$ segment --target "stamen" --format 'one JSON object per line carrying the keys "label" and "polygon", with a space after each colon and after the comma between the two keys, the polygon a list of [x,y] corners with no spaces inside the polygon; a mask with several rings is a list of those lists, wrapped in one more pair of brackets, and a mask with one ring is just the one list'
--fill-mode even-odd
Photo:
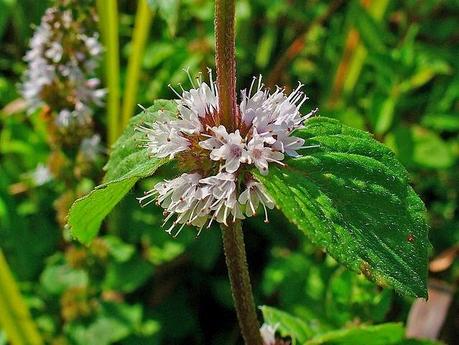
{"label": "stamen", "polygon": [[175,94],[179,99],[182,99],[182,96],[170,85],[172,84],[168,84],[168,86]]}
{"label": "stamen", "polygon": [[267,158],[265,159],[269,162],[273,162],[278,164],[282,166],[285,166],[285,163],[282,162],[271,158]]}
{"label": "stamen", "polygon": [[147,109],[142,105],[141,104],[137,104],[137,106],[141,108],[143,112],[147,113]]}
{"label": "stamen", "polygon": [[259,75],[258,84],[257,91],[260,91],[264,84],[262,84],[262,76],[261,74]]}
{"label": "stamen", "polygon": [[191,76],[190,71],[189,73],[190,68],[188,67],[186,68],[183,69],[183,70],[187,75],[190,82],[192,86],[192,88],[196,88],[194,84],[193,79]]}
{"label": "stamen", "polygon": [[257,213],[256,212],[256,209],[254,207],[251,196],[250,195],[249,193],[249,205],[251,209],[253,214]]}
{"label": "stamen", "polygon": [[252,93],[252,88],[257,78],[254,76],[251,83],[248,94],[248,98],[251,97]]}
{"label": "stamen", "polygon": [[301,149],[315,148],[319,148],[321,146],[318,144],[316,145],[303,146],[298,149]]}
{"label": "stamen", "polygon": [[196,238],[199,237],[200,234],[205,224],[203,224],[199,229],[197,234],[196,237]]}
{"label": "stamen", "polygon": [[266,206],[262,201],[261,203],[264,209],[265,214],[265,218],[264,223],[269,223],[268,215],[267,211]]}

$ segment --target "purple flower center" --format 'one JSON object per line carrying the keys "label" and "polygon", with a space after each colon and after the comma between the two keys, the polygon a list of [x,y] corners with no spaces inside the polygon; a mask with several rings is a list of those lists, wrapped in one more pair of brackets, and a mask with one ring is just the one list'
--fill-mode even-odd
{"label": "purple flower center", "polygon": [[238,145],[231,145],[230,150],[232,156],[237,157],[241,157],[242,153],[242,148]]}

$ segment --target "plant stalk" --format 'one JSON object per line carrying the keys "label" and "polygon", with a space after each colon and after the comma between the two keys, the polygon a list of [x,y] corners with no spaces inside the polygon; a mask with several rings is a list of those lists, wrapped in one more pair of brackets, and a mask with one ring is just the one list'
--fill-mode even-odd
{"label": "plant stalk", "polygon": [[0,328],[3,328],[8,338],[12,345],[40,345],[44,344],[35,324],[32,319],[28,309],[23,299],[5,258],[0,248]]}
{"label": "plant stalk", "polygon": [[239,120],[236,104],[236,73],[235,50],[235,0],[215,0],[215,27],[216,55],[215,59],[217,79],[217,87],[219,95],[219,110],[221,123],[231,132],[235,130],[238,126]]}
{"label": "plant stalk", "polygon": [[[236,73],[235,50],[235,0],[215,0],[215,14],[216,64],[217,82],[220,122],[227,128],[228,132],[233,132],[239,125],[239,115],[236,102]],[[222,233],[225,256],[234,301],[241,332],[246,345],[263,345],[258,323],[247,263],[241,221],[238,220],[228,226],[222,226]]]}
{"label": "plant stalk", "polygon": [[120,82],[119,59],[118,19],[117,0],[98,0],[97,4],[102,36],[106,50],[104,58],[105,74],[108,92],[107,97],[107,139],[108,145],[110,148],[120,134]]}
{"label": "plant stalk", "polygon": [[122,114],[122,124],[120,130],[124,129],[133,115],[138,88],[138,84],[141,67],[149,31],[153,17],[153,14],[148,5],[147,0],[139,0],[136,15],[135,24],[131,46],[131,51],[128,63],[123,101]]}
{"label": "plant stalk", "polygon": [[242,230],[241,221],[237,219],[236,223],[232,223],[228,226],[222,226],[222,233],[225,258],[232,290],[232,294],[237,314],[242,335],[246,345],[264,345],[260,333],[260,328],[257,317],[247,264],[244,240]]}

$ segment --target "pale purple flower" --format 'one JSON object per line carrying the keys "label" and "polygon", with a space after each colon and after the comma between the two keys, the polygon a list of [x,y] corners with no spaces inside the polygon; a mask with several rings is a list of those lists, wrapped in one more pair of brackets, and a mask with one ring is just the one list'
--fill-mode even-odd
{"label": "pale purple flower", "polygon": [[192,174],[184,174],[172,180],[166,180],[155,185],[154,189],[146,192],[144,196],[137,199],[144,206],[145,206],[156,200],[159,205],[165,209],[166,216],[164,223],[167,223],[175,214],[176,218],[167,232],[171,234],[174,228],[179,224],[182,224],[175,236],[180,232],[185,225],[193,225],[202,229],[205,225],[210,226],[214,220],[220,223],[227,224],[227,219],[235,220],[244,218],[237,200],[235,177],[233,174],[225,173],[220,173],[214,176],[203,178],[197,172]]}
{"label": "pale purple flower", "polygon": [[264,323],[260,329],[260,333],[262,337],[264,345],[275,345],[276,343],[275,333],[278,325],[274,326]]}
{"label": "pale purple flower", "polygon": [[190,166],[191,171],[172,180],[162,182],[156,185],[154,189],[138,200],[145,205],[156,199],[167,215],[165,223],[174,218],[169,234],[180,223],[178,234],[185,225],[194,225],[201,229],[205,226],[209,227],[215,221],[224,224],[255,215],[261,206],[268,222],[267,210],[274,208],[274,202],[261,183],[255,181],[252,168],[257,168],[262,175],[268,175],[270,163],[284,166],[285,155],[296,157],[300,156],[299,150],[315,146],[305,146],[305,140],[293,135],[295,130],[302,128],[306,120],[316,112],[316,109],[303,117],[298,108],[308,99],[301,90],[301,84],[287,96],[281,87],[271,93],[263,87],[261,79],[254,79],[249,89],[241,92],[242,98],[239,108],[242,122],[240,127],[229,132],[225,126],[221,124],[218,112],[218,93],[210,72],[210,85],[198,80],[196,86],[188,73],[193,88],[180,94],[174,90],[178,98],[178,118],[163,119],[159,122],[143,125],[138,129],[145,133],[147,150],[153,155],[159,158],[173,158],[177,156],[182,166]]}
{"label": "pale purple flower", "polygon": [[161,158],[167,157],[172,158],[178,153],[187,150],[190,144],[188,140],[182,136],[180,131],[175,128],[170,122],[154,122],[151,127],[141,126],[137,130],[144,132],[147,137],[147,143],[146,145],[150,153],[155,156]]}
{"label": "pale purple flower", "polygon": [[261,174],[266,175],[268,174],[269,163],[273,162],[281,165],[285,165],[281,162],[284,158],[283,153],[274,150],[270,147],[265,145],[267,143],[272,143],[273,139],[272,137],[263,137],[257,134],[256,129],[252,138],[247,145],[248,154],[250,158],[250,163],[254,164],[259,170]]}
{"label": "pale purple flower", "polygon": [[252,180],[246,183],[246,188],[239,196],[238,200],[241,205],[245,205],[245,214],[249,217],[254,216],[261,203],[264,210],[265,216],[265,222],[268,222],[267,208],[269,209],[273,209],[275,205],[273,201],[261,183]]}
{"label": "pale purple flower", "polygon": [[205,186],[206,194],[212,202],[210,204],[210,210],[214,212],[209,223],[209,227],[214,219],[218,222],[227,225],[227,220],[230,215],[233,222],[237,219],[242,219],[244,218],[237,200],[236,185],[235,175],[229,173],[221,172],[215,176],[211,176],[201,180],[200,182]]}
{"label": "pale purple flower", "polygon": [[250,160],[245,145],[238,129],[233,133],[228,134],[224,126],[220,126],[217,128],[213,127],[212,131],[215,133],[215,137],[212,137],[203,142],[203,144],[200,143],[201,147],[205,148],[214,147],[210,153],[210,159],[216,161],[225,160],[223,167],[227,172],[232,173],[236,172],[241,163],[246,163]]}

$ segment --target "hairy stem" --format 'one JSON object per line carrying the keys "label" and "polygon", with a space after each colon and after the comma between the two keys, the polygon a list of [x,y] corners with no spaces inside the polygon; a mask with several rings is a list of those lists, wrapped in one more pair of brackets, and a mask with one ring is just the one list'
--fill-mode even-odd
{"label": "hairy stem", "polygon": [[[219,111],[221,123],[231,132],[239,126],[239,116],[236,103],[236,73],[235,50],[235,0],[215,0],[215,27],[217,87],[219,95]],[[239,220],[227,226],[222,226],[222,233],[225,256],[236,310],[242,335],[247,345],[263,345],[260,333],[248,270],[241,222]]]}
{"label": "hairy stem", "polygon": [[219,105],[220,121],[229,131],[233,131],[237,126],[239,121],[238,118],[239,117],[236,106],[236,73],[235,50],[235,0],[215,0],[215,25],[216,55],[215,59],[217,78],[217,87],[219,94]]}
{"label": "hairy stem", "polygon": [[264,345],[260,333],[252,291],[248,269],[242,228],[240,220],[227,226],[222,226],[222,234],[226,263],[229,275],[233,297],[241,331],[243,337],[246,345]]}

